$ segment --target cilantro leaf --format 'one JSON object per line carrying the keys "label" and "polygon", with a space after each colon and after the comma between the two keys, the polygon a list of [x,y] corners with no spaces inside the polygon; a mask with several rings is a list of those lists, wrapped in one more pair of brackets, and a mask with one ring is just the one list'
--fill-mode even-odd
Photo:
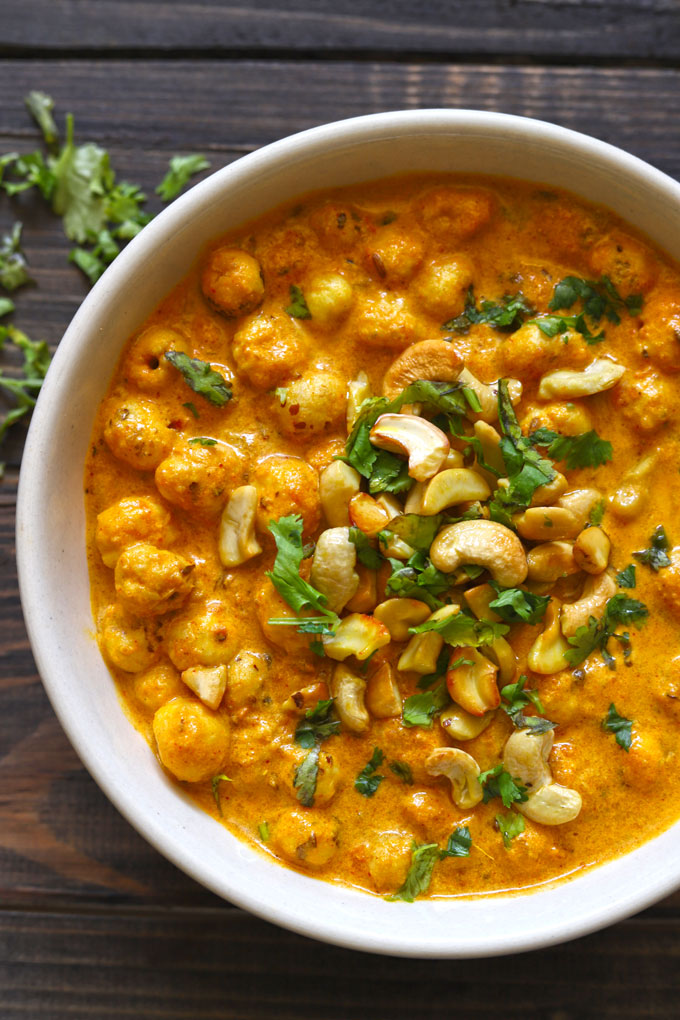
{"label": "cilantro leaf", "polygon": [[183,352],[173,350],[165,351],[165,358],[180,372],[191,389],[216,406],[222,407],[231,399],[232,393],[222,375],[214,371],[209,363],[190,357]]}
{"label": "cilantro leaf", "polygon": [[525,831],[525,822],[522,815],[512,811],[505,815],[498,813],[495,817],[495,823],[502,836],[504,845],[507,850],[511,847],[512,840]]}
{"label": "cilantro leaf", "polygon": [[209,437],[200,436],[196,437],[193,437],[188,440],[189,445],[199,445],[202,447],[211,447],[217,445],[217,440]]}
{"label": "cilantro leaf", "polygon": [[527,676],[522,674],[516,683],[504,686],[501,690],[501,698],[507,704],[502,704],[503,709],[518,728],[525,728],[523,724],[525,720],[523,710],[531,704],[539,713],[543,713],[544,709],[537,690],[524,688],[527,682]]}
{"label": "cilantro leaf", "polygon": [[597,467],[612,460],[612,445],[609,441],[601,439],[595,430],[573,436],[566,436],[546,428],[540,428],[529,436],[530,442],[535,446],[547,447],[548,454],[555,460],[565,462],[567,468],[571,470],[582,467]]}
{"label": "cilantro leaf", "polygon": [[440,619],[430,620],[409,629],[409,633],[414,634],[433,632],[441,634],[445,641],[452,646],[468,646],[477,647],[491,644],[498,638],[506,634],[510,628],[506,625],[493,622],[484,618],[476,619],[463,610]]}
{"label": "cilantro leaf", "polygon": [[488,300],[483,300],[479,308],[476,307],[473,287],[469,287],[467,294],[464,311],[458,316],[444,323],[441,327],[442,331],[453,331],[459,333],[467,333],[471,325],[482,324],[487,324],[500,331],[507,332],[514,332],[523,323],[525,315],[532,315],[533,309],[520,292],[514,295],[504,295],[498,303]]}
{"label": "cilantro leaf", "polygon": [[277,546],[277,553],[273,569],[267,575],[281,596],[297,614],[307,606],[314,608],[334,626],[339,620],[338,615],[326,608],[326,597],[300,576],[299,571],[304,555],[302,540],[303,523],[298,515],[289,515],[269,523],[268,528],[273,535]]}
{"label": "cilantro leaf", "polygon": [[326,700],[319,700],[314,708],[306,710],[304,718],[298,723],[295,733],[295,741],[304,748],[308,749],[340,731],[340,721],[332,717],[333,707],[333,698]]}
{"label": "cilantro leaf", "polygon": [[423,553],[427,553],[444,519],[442,514],[427,516],[411,513],[396,517],[390,523],[388,530],[391,534],[395,535],[416,551]]}
{"label": "cilantro leaf", "polygon": [[43,341],[33,341],[24,333],[11,325],[0,327],[0,350],[7,339],[23,353],[24,358],[20,375],[9,376],[0,369],[0,386],[15,399],[15,406],[10,409],[0,423],[0,443],[12,425],[31,411],[34,406],[50,362],[50,354],[47,344]]}
{"label": "cilantro leaf", "polygon": [[415,598],[425,602],[433,611],[444,604],[436,597],[451,589],[451,578],[434,567],[424,553],[416,552],[405,562],[390,558],[389,562],[393,571],[386,584],[386,594],[390,596]]}
{"label": "cilantro leaf", "polygon": [[0,241],[0,284],[5,290],[12,292],[24,285],[33,282],[28,272],[26,260],[21,249],[21,240],[22,224],[16,221],[9,234],[3,235]]}
{"label": "cilantro leaf", "polygon": [[0,297],[0,318],[1,318],[14,312],[15,308],[15,304],[12,300],[8,298]]}
{"label": "cilantro leaf", "polygon": [[647,606],[642,602],[631,598],[624,593],[616,593],[606,604],[602,619],[598,621],[591,616],[587,625],[579,627],[574,635],[566,640],[572,646],[564,655],[570,665],[577,666],[598,648],[610,668],[615,668],[614,660],[608,650],[608,641],[615,636],[624,646],[624,659],[628,659],[630,655],[630,640],[627,634],[618,635],[614,632],[617,625],[644,622],[649,614]]}
{"label": "cilantro leaf", "polygon": [[226,774],[218,774],[213,777],[211,781],[211,789],[220,817],[223,813],[221,802],[219,787],[221,782],[233,782]]}
{"label": "cilantro leaf", "polygon": [[656,528],[650,539],[650,545],[647,549],[633,553],[633,556],[641,563],[649,566],[656,572],[663,568],[671,565],[671,560],[668,554],[670,543],[662,524],[656,527]]}
{"label": "cilantro leaf", "polygon": [[305,758],[295,770],[293,785],[297,791],[297,799],[304,806],[308,807],[313,806],[319,771],[319,745],[314,745],[308,752]]}
{"label": "cilantro leaf", "polygon": [[398,494],[409,490],[414,483],[408,472],[408,461],[394,453],[384,450],[379,450],[374,461],[369,484],[370,493],[375,494],[386,492]]}
{"label": "cilantro leaf", "polygon": [[404,726],[409,728],[419,726],[431,729],[433,717],[450,703],[450,698],[444,682],[432,691],[426,691],[413,695],[404,701],[402,712],[402,722]]}
{"label": "cilantro leaf", "polygon": [[621,322],[620,314],[624,309],[631,315],[637,315],[641,311],[643,299],[641,294],[631,295],[624,300],[608,276],[603,276],[597,281],[590,280],[568,275],[556,284],[549,306],[550,311],[554,312],[564,309],[570,309],[579,302],[582,306],[580,312],[572,316],[546,316],[533,320],[546,335],[551,336],[564,333],[570,327],[582,334],[587,343],[592,344],[604,340],[604,331],[597,334],[591,333],[586,317],[598,325],[604,316],[615,325]]}
{"label": "cilantro leaf", "polygon": [[501,427],[502,435],[500,446],[507,472],[508,484],[506,488],[498,487],[489,505],[490,518],[511,527],[511,514],[516,511],[526,509],[529,505],[536,489],[555,479],[555,470],[551,462],[539,455],[528,438],[524,436],[516,416],[509,394],[507,380],[499,379],[498,386],[499,421]]}
{"label": "cilantro leaf", "polygon": [[407,763],[399,761],[389,763],[389,768],[397,778],[398,778],[406,785],[412,785],[414,780],[411,768]]}
{"label": "cilantro leaf", "polygon": [[618,745],[628,753],[632,745],[632,729],[633,721],[621,716],[617,711],[613,701],[610,705],[606,718],[602,721],[602,728],[614,735]]}
{"label": "cilantro leaf", "polygon": [[588,519],[590,524],[594,526],[599,527],[602,523],[606,509],[605,499],[601,499],[595,503],[590,511]]}
{"label": "cilantro leaf", "polygon": [[630,564],[616,575],[616,580],[619,587],[631,589],[635,589],[636,585],[636,569],[634,564]]}
{"label": "cilantro leaf", "polygon": [[304,294],[301,288],[292,284],[289,291],[290,297],[290,304],[285,309],[288,315],[300,319],[311,319],[311,313],[308,308]]}
{"label": "cilantro leaf", "polygon": [[606,338],[603,330],[598,333],[592,333],[587,323],[584,313],[582,312],[573,316],[544,315],[528,320],[529,324],[536,325],[540,331],[550,338],[557,336],[562,336],[570,330],[579,333],[589,345],[601,342]]}
{"label": "cilantro leaf", "polygon": [[52,150],[59,144],[59,133],[52,115],[52,111],[54,107],[54,102],[50,96],[40,91],[31,91],[24,99],[25,104],[41,131],[48,149]]}
{"label": "cilantro leaf", "polygon": [[194,174],[210,168],[210,163],[202,154],[191,154],[183,156],[175,154],[169,161],[169,168],[161,182],[156,189],[156,193],[166,202],[175,198]]}
{"label": "cilantro leaf", "polygon": [[490,581],[491,585],[497,593],[497,597],[489,603],[489,608],[508,623],[525,622],[531,624],[539,623],[544,617],[550,600],[550,596],[541,596],[520,588],[504,588],[496,582]]}
{"label": "cilantro leaf", "polygon": [[449,857],[465,857],[469,856],[472,843],[470,832],[468,826],[460,826],[455,829],[453,833],[449,836],[446,848],[440,851],[440,860]]}
{"label": "cilantro leaf", "polygon": [[528,800],[526,789],[517,779],[512,777],[506,770],[503,764],[499,764],[494,767],[481,773],[479,777],[479,782],[483,788],[483,800],[485,804],[495,797],[500,797],[504,806],[508,808],[515,802],[524,802]]}
{"label": "cilantro leaf", "polygon": [[610,629],[618,623],[628,624],[644,620],[648,617],[649,613],[647,606],[643,602],[631,598],[624,593],[617,593],[608,600],[605,609],[604,620],[606,627]]}
{"label": "cilantro leaf", "polygon": [[412,903],[417,896],[427,891],[429,887],[434,866],[439,859],[440,849],[436,843],[418,845],[413,843],[411,864],[403,885],[393,894],[386,898],[391,901],[401,901]]}
{"label": "cilantro leaf", "polygon": [[383,557],[380,554],[373,546],[367,535],[357,527],[351,526],[349,529],[349,540],[356,546],[357,556],[360,563],[372,570],[378,570],[384,561]]}
{"label": "cilantro leaf", "polygon": [[366,797],[372,797],[376,792],[385,777],[376,773],[378,768],[382,765],[384,758],[384,754],[378,747],[374,747],[374,751],[370,760],[359,773],[356,778],[354,784],[356,791]]}
{"label": "cilantro leaf", "polygon": [[565,652],[565,658],[568,664],[574,667],[584,661],[600,646],[601,636],[601,630],[597,620],[591,616],[587,625],[579,626],[573,636],[566,638],[571,648]]}
{"label": "cilantro leaf", "polygon": [[110,166],[108,153],[93,142],[75,146],[73,138],[74,131],[72,114],[66,116],[66,141],[59,155],[50,164],[55,180],[52,200],[53,212],[62,217],[65,234],[70,239],[82,244],[90,235],[97,235],[106,224],[105,196],[113,185],[114,176]]}

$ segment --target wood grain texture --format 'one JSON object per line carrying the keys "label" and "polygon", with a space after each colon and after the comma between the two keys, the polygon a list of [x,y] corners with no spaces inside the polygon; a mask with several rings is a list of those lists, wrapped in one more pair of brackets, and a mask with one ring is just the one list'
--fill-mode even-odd
{"label": "wood grain texture", "polygon": [[157,53],[193,50],[234,54],[266,51],[280,56],[287,52],[329,55],[339,52],[397,57],[418,53],[444,58],[488,54],[539,59],[631,58],[655,61],[677,57],[680,47],[680,10],[673,0],[485,0],[375,0],[370,5],[354,0],[289,0],[284,4],[267,3],[255,5],[225,3],[218,0],[21,0],[3,0],[2,53],[24,53],[97,50],[107,54],[122,50]]}
{"label": "wood grain texture", "polygon": [[[0,1018],[139,1018],[202,1018],[424,1018],[505,1016],[664,1018],[677,1015],[680,980],[677,965],[680,894],[605,932],[536,954],[487,962],[399,962],[320,945],[271,927],[218,900],[161,858],[122,819],[86,774],[59,727],[37,676],[21,618],[14,554],[14,507],[23,433],[19,427],[0,455],[10,465],[0,488]],[[680,100],[680,70],[568,67],[334,60],[111,60],[117,47],[152,48],[160,56],[181,35],[182,46],[226,46],[222,17],[240,18],[245,26],[238,46],[289,47],[301,20],[341,42],[336,27],[344,18],[348,47],[352,30],[370,21],[384,51],[411,49],[410,38],[436,41],[437,17],[449,5],[429,3],[423,10],[397,3],[372,5],[370,18],[338,3],[321,3],[310,15],[299,2],[277,11],[253,12],[220,4],[114,3],[4,3],[2,36],[7,44],[50,48],[95,45],[110,52],[108,59],[0,61],[0,151],[34,149],[38,137],[20,101],[29,88],[43,88],[54,96],[60,113],[74,111],[79,139],[94,138],[109,148],[116,171],[152,192],[174,152],[205,150],[216,168],[269,141],[328,120],[382,110],[435,106],[472,107],[541,117],[622,145],[680,179],[680,134],[668,127]],[[17,325],[55,345],[88,288],[65,257],[69,247],[56,220],[30,195],[11,203],[0,198],[0,230],[19,217],[25,224],[25,247],[38,285],[17,295]],[[560,4],[563,17],[599,27],[602,49],[614,4],[594,2]],[[633,19],[644,17],[647,34],[676,12],[674,3],[641,2],[616,5]],[[557,4],[475,4],[475,17],[492,8],[504,18],[534,14],[539,26]],[[565,53],[581,53],[569,34],[561,38]],[[18,14],[33,21],[30,32],[15,23]],[[500,53],[497,40],[478,43]],[[206,33],[206,10],[215,24]],[[648,36],[641,30],[639,54]]]}

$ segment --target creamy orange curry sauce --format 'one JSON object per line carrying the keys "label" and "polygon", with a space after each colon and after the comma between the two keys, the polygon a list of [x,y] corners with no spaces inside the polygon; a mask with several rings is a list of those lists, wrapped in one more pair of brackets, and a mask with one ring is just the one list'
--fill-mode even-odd
{"label": "creamy orange curry sauce", "polygon": [[571,874],[629,850],[663,830],[680,816],[680,648],[680,530],[674,510],[680,502],[677,374],[680,370],[680,276],[676,265],[604,208],[590,206],[566,193],[503,179],[408,176],[300,198],[218,240],[128,342],[96,421],[85,475],[89,560],[98,639],[130,718],[154,749],[161,767],[228,829],[295,869],[400,899],[522,889]]}

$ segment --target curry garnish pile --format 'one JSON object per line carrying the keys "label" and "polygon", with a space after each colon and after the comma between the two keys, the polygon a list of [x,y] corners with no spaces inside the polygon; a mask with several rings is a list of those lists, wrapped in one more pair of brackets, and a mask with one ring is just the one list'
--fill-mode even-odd
{"label": "curry garnish pile", "polygon": [[577,872],[648,840],[680,816],[680,649],[680,567],[674,510],[680,498],[677,379],[680,368],[680,272],[671,261],[603,208],[520,182],[421,175],[303,197],[210,244],[196,265],[129,340],[96,421],[85,475],[90,569],[99,643],[132,720],[147,737],[165,770],[232,831],[294,868],[400,900],[521,889]]}

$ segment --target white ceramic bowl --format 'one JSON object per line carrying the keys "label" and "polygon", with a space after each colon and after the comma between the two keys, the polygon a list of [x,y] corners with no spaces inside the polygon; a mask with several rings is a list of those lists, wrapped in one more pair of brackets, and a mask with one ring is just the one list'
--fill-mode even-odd
{"label": "white ceramic bowl", "polygon": [[23,609],[36,661],[54,709],[85,766],[117,808],[143,836],[176,865],[217,894],[273,922],[310,936],[366,951],[426,957],[461,957],[499,954],[550,945],[617,921],[672,891],[680,882],[680,823],[631,854],[560,883],[520,895],[497,895],[468,899],[395,903],[289,871],[242,843],[200,810],[160,771],[150,749],[125,717],[93,638],[84,540],[83,465],[96,408],[105,393],[124,341],[187,270],[206,240],[304,191],[417,170],[478,172],[514,176],[567,188],[592,201],[606,204],[680,258],[680,185],[639,160],[597,140],[544,123],[510,116],[465,111],[431,110],[373,115],[316,128],[267,146],[209,177],[162,213],[123,251],[85,300],[59,346],[35,410],[23,460],[18,499],[17,548]]}

